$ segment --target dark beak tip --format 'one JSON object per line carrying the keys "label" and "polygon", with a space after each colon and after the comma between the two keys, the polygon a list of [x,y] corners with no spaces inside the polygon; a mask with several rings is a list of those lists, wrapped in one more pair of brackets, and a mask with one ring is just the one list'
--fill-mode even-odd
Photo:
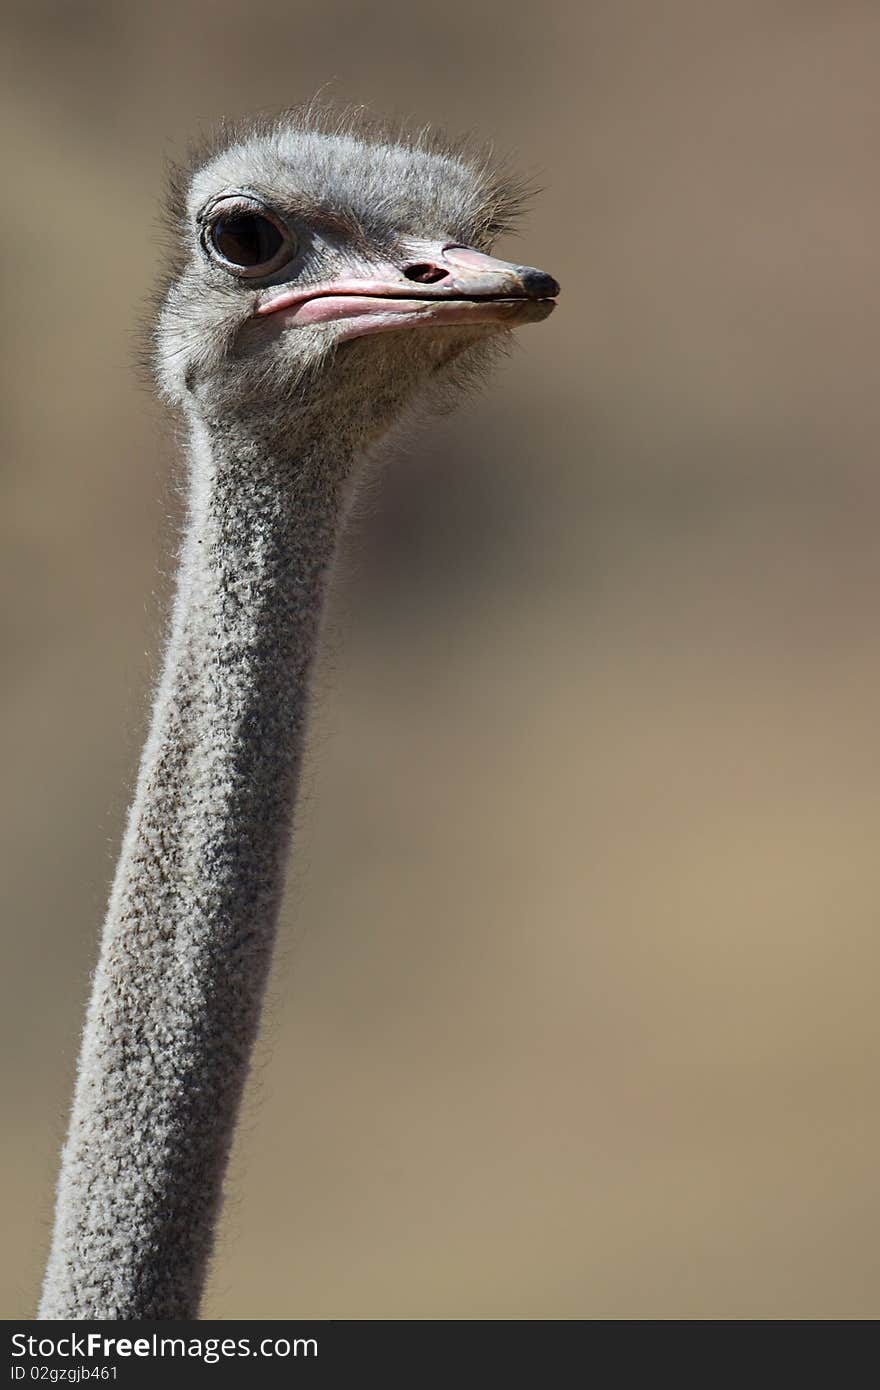
{"label": "dark beak tip", "polygon": [[552,276],[540,270],[530,267],[524,267],[520,269],[519,275],[523,288],[530,299],[546,299],[555,298],[560,292],[560,285]]}

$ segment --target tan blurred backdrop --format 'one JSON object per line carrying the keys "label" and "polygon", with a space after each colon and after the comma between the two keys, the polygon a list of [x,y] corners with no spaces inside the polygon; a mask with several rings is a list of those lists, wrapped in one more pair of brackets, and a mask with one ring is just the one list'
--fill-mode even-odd
{"label": "tan blurred backdrop", "polygon": [[880,629],[877,176],[880,11],[862,0],[672,0],[402,3],[154,0],[149,4],[6,0],[0,63],[4,144],[2,558],[6,586],[2,722],[3,1052],[2,1309],[7,1318],[34,1308],[88,980],[156,667],[179,513],[173,437],[133,365],[138,313],[162,259],[155,218],[165,161],[216,116],[294,103],[328,82],[331,96],[494,138],[545,187],[508,252],[561,278],[564,300],[551,322],[523,331],[516,355],[483,396],[393,460],[347,547],[322,670],[307,786],[264,1038],[238,1142],[206,1314],[217,1317],[864,1317],[880,1312],[876,993],[880,958]]}

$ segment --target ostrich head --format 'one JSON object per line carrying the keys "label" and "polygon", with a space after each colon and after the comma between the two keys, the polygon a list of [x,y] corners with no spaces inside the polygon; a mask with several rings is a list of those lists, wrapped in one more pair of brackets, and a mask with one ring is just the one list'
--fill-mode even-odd
{"label": "ostrich head", "polygon": [[421,139],[408,142],[349,118],[333,125],[309,113],[288,115],[244,133],[231,133],[174,186],[172,202],[179,261],[159,317],[155,352],[160,384],[173,401],[207,415],[256,411],[283,431],[313,415],[362,443],[388,428],[413,402],[469,375],[516,326],[544,318],[552,309],[559,285],[544,272],[494,259],[489,253],[496,236],[508,226],[520,200],[520,189],[482,157]]}

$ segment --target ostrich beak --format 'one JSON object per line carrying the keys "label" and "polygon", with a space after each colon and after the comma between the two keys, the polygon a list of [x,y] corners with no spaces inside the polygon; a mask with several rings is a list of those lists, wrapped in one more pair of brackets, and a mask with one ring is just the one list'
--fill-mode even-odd
{"label": "ostrich beak", "polygon": [[255,315],[280,314],[285,327],[300,327],[335,322],[343,324],[340,340],[422,325],[493,325],[510,328],[546,318],[553,309],[560,287],[554,278],[540,270],[503,261],[476,250],[453,243],[409,243],[414,254],[401,267],[388,263],[376,268],[375,275],[348,277],[309,286],[272,287],[256,304]]}

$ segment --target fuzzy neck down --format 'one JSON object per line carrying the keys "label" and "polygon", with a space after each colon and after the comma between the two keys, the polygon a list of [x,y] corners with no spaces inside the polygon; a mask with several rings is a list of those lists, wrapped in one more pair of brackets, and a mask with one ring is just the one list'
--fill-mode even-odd
{"label": "fuzzy neck down", "polygon": [[257,419],[241,413],[219,419],[191,418],[189,518],[181,554],[169,642],[108,910],[85,1028],[69,1132],[62,1160],[54,1234],[39,1313],[40,1319],[185,1319],[197,1317],[228,1156],[270,964],[303,745],[310,671],[317,645],[324,595],[341,526],[351,450],[303,430],[293,450],[266,436]]}

